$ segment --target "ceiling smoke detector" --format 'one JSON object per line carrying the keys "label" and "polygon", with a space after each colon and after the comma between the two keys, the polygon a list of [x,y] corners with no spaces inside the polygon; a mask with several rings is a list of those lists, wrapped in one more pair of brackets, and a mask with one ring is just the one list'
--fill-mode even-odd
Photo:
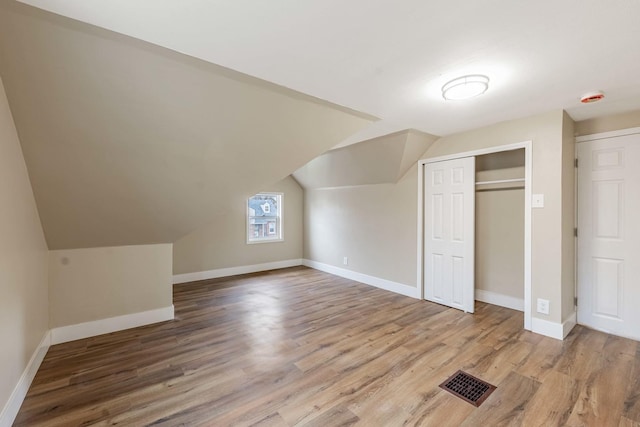
{"label": "ceiling smoke detector", "polygon": [[603,92],[599,91],[595,92],[590,92],[585,94],[580,98],[580,102],[584,104],[586,104],[596,102],[602,100],[605,96]]}

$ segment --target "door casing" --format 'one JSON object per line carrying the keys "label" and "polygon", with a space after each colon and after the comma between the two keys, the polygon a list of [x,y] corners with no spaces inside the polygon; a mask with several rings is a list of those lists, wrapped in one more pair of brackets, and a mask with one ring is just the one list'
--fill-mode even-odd
{"label": "door casing", "polygon": [[532,330],[531,283],[531,254],[532,240],[531,201],[532,191],[531,187],[532,179],[532,141],[525,141],[516,143],[490,147],[420,160],[418,164],[418,220],[417,227],[418,231],[417,254],[417,279],[419,299],[424,299],[424,175],[424,164],[467,157],[475,157],[481,155],[521,149],[525,149],[525,213],[524,236],[524,329]]}
{"label": "door casing", "polygon": [[[581,136],[576,138],[576,150],[575,157],[578,158],[578,150],[580,143],[588,142],[632,135],[640,134],[640,127],[632,128]],[[579,280],[579,271],[578,271],[581,254],[577,239],[576,240],[575,250],[576,256],[576,271],[575,294],[577,296],[578,304],[580,306]],[[607,333],[613,333],[613,334],[637,340],[639,337],[617,333],[614,331],[602,329],[590,324],[589,327],[600,330]],[[579,193],[579,189],[578,170],[576,170],[575,189],[576,198],[577,198]],[[578,200],[576,199],[576,225],[578,224],[578,218],[580,214],[578,210]],[[581,319],[578,315],[578,323],[580,323]],[[578,237],[580,234],[580,229],[578,229]],[[580,164],[578,164],[578,169],[580,168]]]}

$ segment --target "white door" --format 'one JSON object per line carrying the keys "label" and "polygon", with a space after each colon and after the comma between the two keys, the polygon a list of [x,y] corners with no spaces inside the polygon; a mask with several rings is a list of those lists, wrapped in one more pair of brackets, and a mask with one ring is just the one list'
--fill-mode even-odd
{"label": "white door", "polygon": [[640,340],[640,135],[636,134],[578,143],[578,312],[578,322],[596,329]]}
{"label": "white door", "polygon": [[468,157],[459,159],[425,164],[424,180],[424,231],[425,235],[424,266],[424,289],[425,299],[472,313],[474,309],[474,265],[475,157]]}

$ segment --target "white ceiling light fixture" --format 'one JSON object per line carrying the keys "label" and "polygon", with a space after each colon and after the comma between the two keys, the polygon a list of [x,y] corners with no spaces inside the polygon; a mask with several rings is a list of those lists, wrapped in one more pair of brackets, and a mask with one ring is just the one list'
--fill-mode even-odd
{"label": "white ceiling light fixture", "polygon": [[460,100],[472,98],[480,95],[486,92],[488,88],[489,78],[484,75],[467,75],[452,80],[446,83],[442,88],[442,95],[445,100]]}

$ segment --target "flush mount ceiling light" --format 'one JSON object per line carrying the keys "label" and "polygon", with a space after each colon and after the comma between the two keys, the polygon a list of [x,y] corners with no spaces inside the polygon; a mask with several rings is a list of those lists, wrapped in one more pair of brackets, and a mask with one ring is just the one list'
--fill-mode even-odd
{"label": "flush mount ceiling light", "polygon": [[482,94],[488,89],[489,77],[482,75],[465,75],[467,76],[460,77],[450,81],[442,87],[442,95],[445,100],[460,100],[472,98]]}

